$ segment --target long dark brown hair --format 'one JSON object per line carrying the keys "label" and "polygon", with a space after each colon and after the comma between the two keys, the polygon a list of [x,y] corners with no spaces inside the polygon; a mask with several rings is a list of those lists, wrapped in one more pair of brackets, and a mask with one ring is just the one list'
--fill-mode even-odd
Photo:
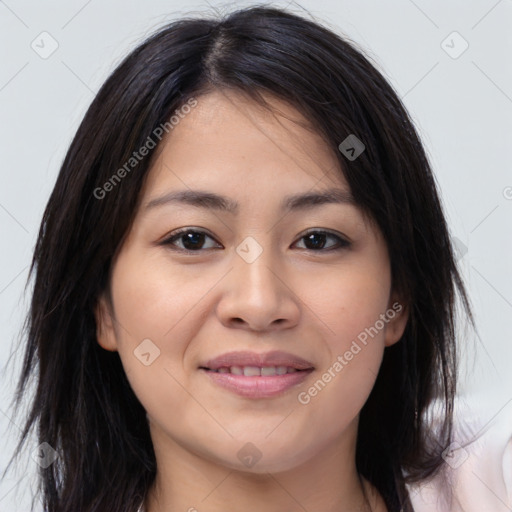
{"label": "long dark brown hair", "polygon": [[[309,19],[278,8],[257,5],[217,17],[183,18],[165,26],[133,50],[109,76],[90,106],[68,150],[42,219],[29,276],[34,281],[31,305],[23,331],[25,353],[14,402],[17,412],[28,391],[27,382],[33,377],[37,385],[15,454],[19,453],[34,427],[40,443],[46,442],[60,454],[55,463],[39,471],[40,493],[45,509],[52,512],[136,511],[156,476],[156,462],[144,408],[131,390],[117,352],[106,351],[97,344],[94,310],[100,294],[109,288],[109,274],[113,257],[130,228],[154,154],[141,159],[104,199],[95,195],[169,117],[189,100],[214,90],[235,90],[268,107],[262,93],[284,100],[300,111],[336,154],[357,205],[379,226],[389,249],[393,285],[408,306],[409,318],[402,340],[387,349],[373,390],[361,412],[356,451],[357,470],[379,490],[391,512],[412,511],[405,484],[431,477],[443,464],[442,451],[451,442],[456,373],[455,316],[458,296],[472,324],[471,309],[457,266],[437,187],[423,146],[403,103],[381,73],[352,41]],[[352,133],[366,145],[362,155],[351,161],[337,148]],[[427,407],[437,398],[444,408],[441,424],[434,428],[426,416]]]}

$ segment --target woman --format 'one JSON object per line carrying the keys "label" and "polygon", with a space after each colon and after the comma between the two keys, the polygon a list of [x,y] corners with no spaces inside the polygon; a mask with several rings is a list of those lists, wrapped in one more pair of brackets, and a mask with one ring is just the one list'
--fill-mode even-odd
{"label": "woman", "polygon": [[[37,373],[37,392],[18,448],[35,425],[41,444],[41,482],[44,507],[51,512],[201,510],[412,511],[405,484],[424,480],[438,472],[451,441],[456,369],[454,312],[457,291],[471,320],[468,301],[455,261],[447,226],[427,157],[407,112],[386,80],[353,44],[318,24],[274,7],[254,7],[234,12],[222,19],[182,19],[163,28],[133,51],[110,76],[93,101],[69,149],[43,217],[31,270],[35,278],[24,364],[17,394],[19,404],[29,378]],[[437,400],[442,406],[441,422],[434,426],[425,412]]]}

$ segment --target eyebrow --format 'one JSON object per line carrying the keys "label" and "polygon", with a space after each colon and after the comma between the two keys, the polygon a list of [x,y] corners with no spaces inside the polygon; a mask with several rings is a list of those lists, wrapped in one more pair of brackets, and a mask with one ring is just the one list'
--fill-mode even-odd
{"label": "eyebrow", "polygon": [[[233,214],[237,214],[240,205],[232,199],[215,193],[199,190],[186,190],[174,191],[153,199],[148,202],[145,207],[145,211],[157,207],[169,204],[176,203],[187,204],[196,207],[224,211]],[[355,205],[354,199],[350,193],[342,189],[331,189],[321,192],[311,192],[286,196],[281,203],[281,210],[288,211],[306,210],[318,206],[328,204],[346,204]]]}

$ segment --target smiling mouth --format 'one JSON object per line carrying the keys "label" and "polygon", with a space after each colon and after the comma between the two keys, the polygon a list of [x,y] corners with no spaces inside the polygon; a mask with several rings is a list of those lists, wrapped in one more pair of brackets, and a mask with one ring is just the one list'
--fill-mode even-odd
{"label": "smiling mouth", "polygon": [[247,399],[268,399],[280,396],[286,392],[302,384],[309,376],[314,371],[314,367],[300,369],[289,366],[279,365],[281,366],[221,366],[215,369],[202,366],[198,368],[200,372],[207,376],[215,385],[225,389]]}
{"label": "smiling mouth", "polygon": [[249,366],[224,366],[217,369],[212,369],[205,367],[201,367],[199,368],[210,372],[250,377],[259,376],[278,376],[290,373],[313,371],[313,368],[303,369],[299,369],[289,366],[269,366],[265,367]]}

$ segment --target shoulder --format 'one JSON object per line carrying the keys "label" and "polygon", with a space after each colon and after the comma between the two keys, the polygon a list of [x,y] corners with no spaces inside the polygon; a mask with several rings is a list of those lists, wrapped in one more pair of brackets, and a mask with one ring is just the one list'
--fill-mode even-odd
{"label": "shoulder", "polygon": [[459,398],[456,407],[453,441],[449,448],[442,453],[445,463],[439,473],[429,482],[409,487],[410,496],[415,512],[479,512],[483,511],[506,512],[512,510],[512,398],[507,401],[491,403],[474,400],[470,404]]}

